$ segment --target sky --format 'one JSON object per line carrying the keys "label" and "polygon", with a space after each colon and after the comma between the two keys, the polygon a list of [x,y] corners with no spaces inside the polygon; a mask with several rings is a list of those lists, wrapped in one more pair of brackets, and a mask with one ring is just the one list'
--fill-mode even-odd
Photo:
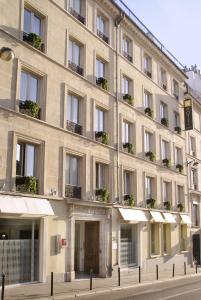
{"label": "sky", "polygon": [[146,26],[175,57],[184,65],[188,67],[196,64],[200,70],[201,68],[201,0],[123,0],[124,2]]}

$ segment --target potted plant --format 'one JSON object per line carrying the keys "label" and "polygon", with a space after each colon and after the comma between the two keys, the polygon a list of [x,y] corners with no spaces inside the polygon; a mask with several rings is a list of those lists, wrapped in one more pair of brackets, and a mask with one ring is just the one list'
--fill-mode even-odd
{"label": "potted plant", "polygon": [[130,143],[124,143],[123,146],[123,148],[127,150],[128,153],[133,154],[134,153],[133,150],[133,145]]}
{"label": "potted plant", "polygon": [[181,134],[181,127],[177,126],[173,129],[178,133],[176,134]]}
{"label": "potted plant", "polygon": [[37,192],[38,186],[38,182],[36,178],[37,177],[31,176],[26,176],[22,177],[16,177],[16,187],[17,191],[27,193],[36,194]]}
{"label": "potted plant", "polygon": [[133,207],[134,205],[134,195],[132,194],[128,195],[124,195],[124,200],[125,204],[130,206]]}
{"label": "potted plant", "polygon": [[123,99],[127,101],[129,103],[127,104],[133,105],[133,99],[131,95],[129,94],[125,94],[123,97]]}
{"label": "potted plant", "polygon": [[179,212],[183,212],[184,211],[184,207],[182,203],[178,203],[177,206],[177,207],[179,211]]}
{"label": "potted plant", "polygon": [[182,172],[184,167],[182,166],[184,165],[178,164],[176,165],[176,169],[178,169],[180,173]]}
{"label": "potted plant", "polygon": [[97,85],[100,85],[103,89],[108,90],[108,83],[107,79],[106,79],[103,77],[99,77],[99,79],[98,77],[96,81]]}
{"label": "potted plant", "polygon": [[170,161],[168,158],[166,158],[162,160],[164,166],[169,167],[170,167],[171,162]]}
{"label": "potted plant", "polygon": [[96,140],[97,140],[106,145],[110,144],[109,143],[109,135],[108,133],[103,131],[100,131],[95,133]]}
{"label": "potted plant", "polygon": [[109,199],[109,191],[105,188],[103,188],[101,192],[102,201],[105,203],[108,203]]}
{"label": "potted plant", "polygon": [[147,151],[149,152],[146,152],[145,156],[148,157],[149,157],[150,161],[152,161],[152,163],[155,159],[155,154],[151,151]]}
{"label": "potted plant", "polygon": [[146,200],[146,204],[151,208],[155,208],[155,206],[156,200],[154,198],[150,198]]}
{"label": "potted plant", "polygon": [[30,100],[25,100],[27,101],[20,101],[20,105],[19,106],[20,112],[31,116],[31,117],[39,119],[39,116],[40,108],[37,102],[34,102]]}
{"label": "potted plant", "polygon": [[168,127],[168,119],[164,117],[165,118],[161,118],[161,124],[167,127]]}
{"label": "potted plant", "polygon": [[146,107],[144,111],[146,115],[150,116],[149,117],[153,118],[153,111],[150,107]]}
{"label": "potted plant", "polygon": [[38,35],[34,33],[32,33],[32,32],[28,34],[26,38],[26,41],[32,44],[32,46],[39,50],[41,50],[42,42],[42,38]]}
{"label": "potted plant", "polygon": [[171,210],[171,205],[170,201],[165,201],[164,204],[165,209],[167,210]]}

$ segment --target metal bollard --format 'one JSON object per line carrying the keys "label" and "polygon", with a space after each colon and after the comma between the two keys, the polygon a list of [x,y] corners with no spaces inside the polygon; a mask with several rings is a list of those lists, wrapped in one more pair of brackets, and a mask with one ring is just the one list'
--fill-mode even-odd
{"label": "metal bollard", "polygon": [[196,265],[196,273],[197,275],[198,268],[198,264],[196,263],[195,267]]}
{"label": "metal bollard", "polygon": [[6,274],[2,273],[2,285],[1,296],[1,300],[4,300],[4,296],[5,286],[5,275]]}
{"label": "metal bollard", "polygon": [[53,296],[53,272],[51,272],[51,296]]}
{"label": "metal bollard", "polygon": [[186,262],[184,262],[184,275],[186,275]]}
{"label": "metal bollard", "polygon": [[120,286],[120,267],[118,267],[118,286]]}
{"label": "metal bollard", "polygon": [[172,277],[174,277],[175,273],[175,264],[173,264],[173,266]]}
{"label": "metal bollard", "polygon": [[92,283],[93,273],[93,269],[90,269],[90,290],[92,290]]}
{"label": "metal bollard", "polygon": [[139,283],[141,283],[141,267],[139,265]]}
{"label": "metal bollard", "polygon": [[158,263],[156,266],[156,279],[157,281],[159,277],[158,270]]}

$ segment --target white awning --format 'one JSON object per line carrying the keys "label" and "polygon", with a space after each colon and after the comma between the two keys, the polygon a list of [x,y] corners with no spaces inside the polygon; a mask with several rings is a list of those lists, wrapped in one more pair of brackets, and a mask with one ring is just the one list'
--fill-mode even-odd
{"label": "white awning", "polygon": [[163,215],[165,219],[166,222],[169,223],[176,223],[176,221],[174,215],[170,213],[163,213]]}
{"label": "white awning", "polygon": [[160,223],[164,223],[165,221],[161,213],[156,211],[150,211],[151,215],[153,219],[153,221]]}
{"label": "white awning", "polygon": [[180,214],[181,220],[182,218],[182,223],[187,224],[191,224],[191,220],[189,216],[184,214]]}
{"label": "white awning", "polygon": [[10,214],[31,215],[42,215],[40,216],[50,215],[48,216],[54,215],[53,209],[52,209],[51,205],[48,200],[39,198],[24,197],[8,195],[0,195],[0,213],[5,214]]}
{"label": "white awning", "polygon": [[147,222],[148,220],[145,214],[146,213],[141,210],[131,209],[129,209],[119,208],[119,211],[125,221],[136,222],[134,223],[143,222]]}

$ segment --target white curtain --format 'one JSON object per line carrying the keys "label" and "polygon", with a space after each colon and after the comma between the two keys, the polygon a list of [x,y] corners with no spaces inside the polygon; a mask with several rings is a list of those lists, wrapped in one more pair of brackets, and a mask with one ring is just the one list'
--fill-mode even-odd
{"label": "white curtain", "polygon": [[34,176],[34,171],[35,155],[35,149],[34,145],[26,144],[25,147],[25,161],[24,172],[24,176]]}

